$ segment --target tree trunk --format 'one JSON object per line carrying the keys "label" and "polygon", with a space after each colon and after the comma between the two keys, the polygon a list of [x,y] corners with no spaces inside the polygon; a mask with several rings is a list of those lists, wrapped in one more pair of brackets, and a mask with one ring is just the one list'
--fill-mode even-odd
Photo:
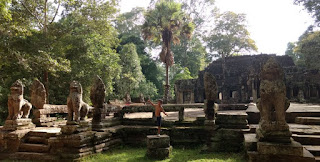
{"label": "tree trunk", "polygon": [[169,97],[169,92],[170,88],[169,81],[169,68],[173,63],[170,61],[171,49],[172,32],[169,30],[167,29],[162,32],[162,37],[165,47],[166,45],[167,51],[165,60],[166,70],[165,87],[164,97],[163,101],[165,104],[168,103]]}
{"label": "tree trunk", "polygon": [[165,86],[164,101],[163,101],[166,105],[168,102],[168,98],[170,97],[168,97],[170,85],[169,87],[169,67],[166,63],[166,71]]}
{"label": "tree trunk", "polygon": [[[48,0],[45,0],[44,11],[44,18],[43,31],[45,42],[45,46],[47,46],[47,24],[48,20],[47,15],[47,4]],[[44,73],[43,77],[45,78],[43,78],[45,89],[46,89],[47,103],[49,103],[49,81],[48,77],[49,73],[47,69],[45,69],[43,73]]]}
{"label": "tree trunk", "polygon": [[45,86],[46,94],[47,98],[45,99],[47,99],[46,102],[49,103],[49,85],[48,72],[46,69],[43,73],[43,81]]}

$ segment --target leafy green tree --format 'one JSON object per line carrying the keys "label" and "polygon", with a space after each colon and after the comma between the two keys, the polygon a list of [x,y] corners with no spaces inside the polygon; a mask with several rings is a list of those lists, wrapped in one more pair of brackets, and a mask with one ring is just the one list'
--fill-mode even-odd
{"label": "leafy green tree", "polygon": [[[178,64],[176,64],[172,66],[170,76],[169,74],[170,80],[171,80],[173,85],[174,85],[177,80],[192,79],[193,79],[189,70],[187,67],[182,67]],[[175,93],[175,87],[173,86],[170,87],[170,92],[168,93],[172,96],[170,97],[174,97]]]}
{"label": "leafy green tree", "polygon": [[4,0],[0,1],[0,16],[1,20],[3,18],[7,20],[11,20],[11,17],[10,10],[8,9],[9,7],[10,2],[11,4],[11,0]]}
{"label": "leafy green tree", "polygon": [[190,39],[192,33],[194,29],[194,25],[189,19],[186,15],[181,9],[181,4],[170,1],[161,1],[156,4],[155,9],[149,9],[145,14],[145,21],[142,27],[142,31],[144,39],[154,41],[152,42],[159,43],[162,41],[162,50],[160,54],[160,60],[165,63],[166,71],[166,77],[165,81],[166,83],[165,87],[164,100],[165,104],[168,100],[169,86],[169,67],[173,65],[174,61],[173,54],[171,50],[171,45],[181,43],[178,36],[183,35]]}
{"label": "leafy green tree", "polygon": [[136,45],[138,56],[139,54],[141,68],[142,68],[143,75],[144,74],[147,81],[150,81],[155,84],[161,95],[162,93],[163,95],[163,80],[162,76],[163,76],[162,72],[157,65],[157,61],[151,58],[151,54],[146,52],[147,47],[147,43],[142,39],[141,35],[142,17],[144,10],[143,8],[133,8],[130,12],[124,13],[118,16],[116,20],[116,29],[117,29],[119,33],[120,45],[122,45],[118,47],[117,51],[120,51],[123,45],[130,43],[132,43]]}
{"label": "leafy green tree", "polygon": [[[115,1],[76,1],[73,3],[69,3],[65,4],[64,9],[63,16],[56,26],[57,30],[61,35],[59,40],[60,45],[58,49],[64,53],[66,58],[70,60],[71,68],[71,73],[59,73],[59,78],[61,83],[61,78],[65,78],[64,87],[68,88],[69,82],[72,80],[77,80],[81,82],[84,92],[84,98],[86,102],[90,102],[89,94],[93,76],[99,75],[105,83],[107,96],[112,93],[115,80],[120,75],[119,54],[116,52],[116,48],[119,44],[116,29],[112,26],[111,22],[114,18],[117,11]],[[57,93],[61,91],[56,91],[53,93]],[[55,82],[59,82],[59,80],[55,80]]]}
{"label": "leafy green tree", "polygon": [[315,31],[313,32],[307,32],[301,36],[294,51],[299,54],[299,61],[303,62],[306,67],[310,69],[320,69],[320,65],[318,61],[320,60],[320,55],[319,51],[320,45],[320,31]]}
{"label": "leafy green tree", "polygon": [[173,47],[172,50],[174,54],[175,52],[175,63],[178,64],[183,67],[187,67],[190,71],[192,77],[197,77],[199,71],[204,69],[205,65],[210,61],[206,59],[206,57],[207,53],[205,48],[202,43],[198,37],[192,37],[190,41],[182,38],[180,44]]}
{"label": "leafy green tree", "polygon": [[125,94],[130,93],[134,89],[138,88],[140,82],[145,79],[143,75],[141,70],[140,61],[138,55],[136,51],[136,48],[134,44],[130,43],[123,46],[123,48],[120,52],[120,59],[121,59],[120,63],[122,66],[122,71],[118,84],[118,91],[121,97],[125,97]]}
{"label": "leafy green tree", "polygon": [[142,73],[143,73],[146,79],[146,80],[150,81],[155,84],[160,93],[162,93],[163,87],[163,77],[162,79],[163,74],[158,67],[157,64],[156,60],[154,60],[152,59],[150,54],[145,51],[147,50],[145,50],[147,47],[145,42],[139,37],[140,36],[128,34],[130,35],[124,35],[120,34],[120,38],[121,42],[120,41],[119,52],[123,45],[130,43],[132,43],[136,45],[137,52],[140,59],[140,64],[142,69]]}
{"label": "leafy green tree", "polygon": [[[182,4],[181,8],[193,21],[195,27],[193,35],[191,41],[184,36],[179,36],[180,43],[172,47],[172,50],[175,56],[174,60],[176,64],[180,64],[183,67],[187,67],[190,71],[192,76],[195,77],[198,75],[198,71],[202,70],[211,60],[208,55],[208,53],[203,45],[203,36],[205,36],[206,30],[211,28],[213,24],[214,16],[217,11],[214,0],[196,0],[198,1],[190,0],[178,0],[177,2]],[[160,1],[154,0],[150,2],[150,6],[154,5],[155,3]]]}
{"label": "leafy green tree", "polygon": [[[16,79],[23,79],[25,85],[27,86],[32,82],[33,78],[44,78],[44,70],[54,75],[59,71],[70,71],[70,63],[65,57],[64,53],[57,52],[56,48],[58,38],[52,33],[48,31],[45,35],[43,31],[45,18],[46,17],[51,19],[47,19],[47,29],[52,29],[55,24],[53,14],[48,14],[44,17],[44,5],[48,1],[22,1],[12,0],[7,11],[11,14],[11,20],[0,18],[0,70],[1,68],[0,78],[4,78],[0,81],[4,91],[3,94],[7,94],[7,90]],[[46,13],[57,10],[58,9],[50,4],[45,5],[48,7]],[[26,91],[26,97],[28,97],[28,88]],[[6,103],[5,101],[0,103]],[[6,100],[5,96],[4,100]]]}
{"label": "leafy green tree", "polygon": [[178,80],[193,79],[193,77],[192,77],[190,72],[188,68],[186,67],[182,68],[181,66],[180,68],[178,67],[177,71],[172,80],[173,83],[176,83],[174,82]]}
{"label": "leafy green tree", "polygon": [[132,96],[137,97],[141,95],[139,94],[143,94],[146,97],[148,98],[155,99],[158,97],[158,90],[155,85],[155,84],[147,80],[144,80],[140,82],[138,88],[134,89],[132,92]]}
{"label": "leafy green tree", "polygon": [[290,42],[287,44],[287,48],[285,52],[285,55],[287,55],[291,57],[296,65],[298,65],[301,61],[301,56],[300,54],[296,52],[296,43],[292,42]]}
{"label": "leafy green tree", "polygon": [[223,59],[235,53],[239,53],[245,51],[256,51],[257,49],[254,40],[250,39],[250,34],[246,28],[246,18],[244,14],[238,14],[228,11],[217,15],[215,22],[215,28],[211,31],[209,35],[206,39],[207,45],[211,52],[217,52],[218,56],[222,57]]}

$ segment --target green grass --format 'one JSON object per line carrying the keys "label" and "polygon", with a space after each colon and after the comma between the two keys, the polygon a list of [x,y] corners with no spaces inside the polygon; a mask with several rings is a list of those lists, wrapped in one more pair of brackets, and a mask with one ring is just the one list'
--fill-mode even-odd
{"label": "green grass", "polygon": [[[193,162],[240,162],[245,161],[242,154],[238,153],[216,153],[200,154],[201,148],[186,149],[178,148],[173,148],[173,151],[169,159],[162,160],[162,162],[184,162],[188,161]],[[149,159],[145,157],[146,149],[147,148],[138,148],[124,147],[122,148],[118,148],[112,151],[104,153],[96,154],[82,159],[81,161],[84,162],[96,162],[100,161],[107,162],[147,162],[156,161],[154,160]]]}

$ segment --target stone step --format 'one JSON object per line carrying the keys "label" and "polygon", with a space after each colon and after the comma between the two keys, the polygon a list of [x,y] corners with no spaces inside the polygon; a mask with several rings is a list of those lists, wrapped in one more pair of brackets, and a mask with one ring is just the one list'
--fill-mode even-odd
{"label": "stone step", "polygon": [[320,145],[320,135],[301,135],[293,134],[292,137],[294,140],[299,142],[303,145]]}
{"label": "stone step", "polygon": [[315,156],[319,156],[320,158],[320,146],[318,145],[303,145],[304,149],[305,148],[311,153]]}
{"label": "stone step", "polygon": [[44,137],[30,136],[28,137],[27,137],[26,141],[27,143],[40,144],[47,144],[48,142],[47,138]]}
{"label": "stone step", "polygon": [[320,162],[320,156],[315,156],[315,160],[316,162]]}
{"label": "stone step", "polygon": [[320,125],[320,117],[296,117],[295,119],[295,123],[309,125]]}
{"label": "stone step", "polygon": [[19,149],[20,152],[28,152],[41,153],[45,153],[49,151],[49,147],[48,145],[40,144],[23,143],[22,143],[21,142]]}
{"label": "stone step", "polygon": [[45,137],[47,138],[52,137],[56,137],[59,133],[60,135],[60,130],[62,129],[58,128],[55,128],[39,127],[33,130],[28,133],[29,136],[40,137]]}
{"label": "stone step", "polygon": [[41,132],[35,131],[31,131],[27,134],[30,136],[39,137],[47,137],[47,132]]}
{"label": "stone step", "polygon": [[42,153],[26,152],[17,152],[15,153],[11,156],[10,157],[11,160],[31,160],[31,161],[36,159],[38,161],[58,161],[58,157],[51,155],[47,153]]}
{"label": "stone step", "polygon": [[246,133],[248,134],[244,134],[245,147],[247,151],[257,151],[257,145],[258,139],[256,138],[256,134],[254,133]]}

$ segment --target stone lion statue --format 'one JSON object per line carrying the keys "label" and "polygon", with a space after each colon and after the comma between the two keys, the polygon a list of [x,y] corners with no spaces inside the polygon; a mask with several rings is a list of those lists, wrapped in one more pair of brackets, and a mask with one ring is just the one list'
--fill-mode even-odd
{"label": "stone lion statue", "polygon": [[69,95],[67,99],[68,115],[68,121],[74,121],[79,122],[80,120],[84,120],[84,119],[88,112],[89,106],[89,105],[85,103],[82,99],[82,87],[80,83],[76,81],[72,81],[70,84],[70,91]]}
{"label": "stone lion statue", "polygon": [[276,132],[277,136],[283,133],[278,132],[283,132],[285,136],[289,136],[289,128],[286,122],[285,117],[286,111],[289,107],[290,103],[286,97],[286,87],[284,83],[284,74],[282,69],[279,65],[274,58],[270,58],[265,64],[260,74],[261,79],[260,88],[260,98],[257,102],[257,107],[260,112],[260,119],[258,133],[261,136],[275,135],[272,133]]}
{"label": "stone lion statue", "polygon": [[28,118],[30,111],[32,107],[31,103],[30,103],[25,99],[23,97],[24,88],[22,82],[19,80],[17,80],[17,81],[13,83],[10,89],[11,92],[9,96],[8,97],[8,115],[7,120],[15,120],[21,118]]}

